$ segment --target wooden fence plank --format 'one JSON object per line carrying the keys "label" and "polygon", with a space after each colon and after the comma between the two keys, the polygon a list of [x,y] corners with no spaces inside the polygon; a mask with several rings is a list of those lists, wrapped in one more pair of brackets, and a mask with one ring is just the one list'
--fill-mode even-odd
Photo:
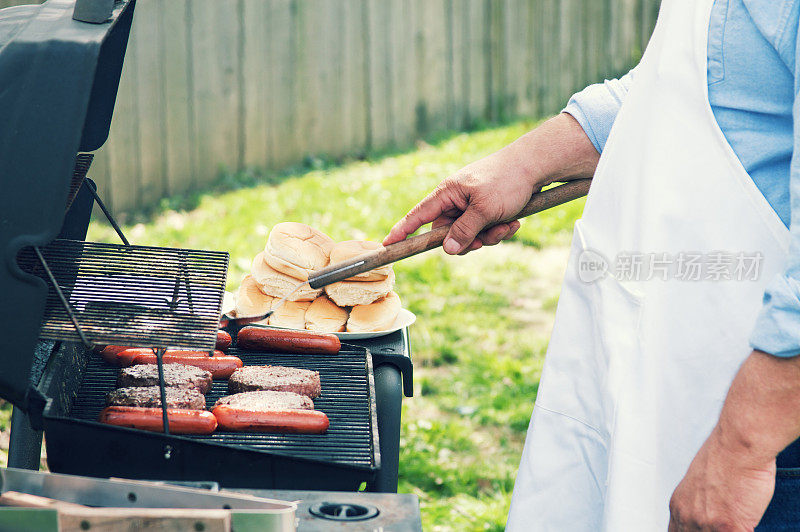
{"label": "wooden fence plank", "polygon": [[355,153],[363,150],[366,142],[367,119],[366,112],[366,94],[365,67],[364,26],[363,26],[365,2],[361,1],[351,1],[341,4],[343,23],[341,30],[343,34],[341,59],[342,83],[342,120],[340,127],[345,153]]}
{"label": "wooden fence plank", "polygon": [[468,42],[469,66],[469,86],[468,107],[470,127],[488,119],[487,111],[488,93],[487,81],[487,70],[489,61],[487,53],[487,34],[485,21],[485,0],[468,0],[468,5],[465,11],[467,18],[465,22],[465,31]]}
{"label": "wooden fence plank", "polygon": [[345,98],[343,74],[341,66],[343,61],[343,42],[345,37],[342,31],[345,13],[339,0],[324,0],[323,23],[322,27],[324,36],[322,54],[323,59],[322,66],[325,72],[325,84],[321,88],[321,93],[323,149],[326,154],[333,157],[339,157],[347,153],[348,149],[346,140],[342,134],[342,123],[344,119],[343,103]]}
{"label": "wooden fence plank", "polygon": [[389,28],[389,2],[379,1],[369,1],[366,5],[367,10],[369,53],[369,65],[368,69],[370,102],[369,109],[370,138],[373,146],[387,146],[393,143],[391,110],[391,79],[388,75],[391,71],[391,55],[388,36]]}
{"label": "wooden fence plank", "polygon": [[271,70],[269,62],[269,36],[264,30],[268,14],[268,4],[262,0],[242,0],[241,25],[243,30],[242,51],[243,55],[242,68],[244,107],[244,166],[266,169],[270,163],[270,155],[269,122],[272,118],[269,107],[270,76]]}
{"label": "wooden fence plank", "polygon": [[190,76],[191,61],[188,52],[191,48],[190,35],[187,29],[191,23],[191,16],[189,9],[190,0],[173,0],[161,4],[164,19],[167,23],[161,25],[161,34],[163,41],[163,72],[165,111],[163,120],[165,132],[167,191],[171,194],[181,193],[191,189],[195,184],[194,178],[195,168],[193,157],[194,133],[192,111],[192,94]]}
{"label": "wooden fence plank", "polygon": [[447,124],[446,119],[447,98],[446,83],[446,31],[445,4],[444,0],[418,0],[415,6],[415,13],[419,31],[418,35],[417,62],[417,130],[419,134],[427,134],[433,131],[445,129]]}
{"label": "wooden fence plank", "polygon": [[136,21],[131,41],[137,57],[136,74],[137,78],[138,120],[140,170],[141,174],[139,200],[144,205],[153,204],[168,193],[166,165],[166,137],[164,116],[166,115],[162,32],[163,14],[161,2],[157,0],[139,0],[136,9]]}
{"label": "wooden fence plank", "polygon": [[274,168],[280,168],[298,161],[301,156],[295,133],[296,112],[298,101],[295,89],[297,84],[295,63],[298,44],[297,24],[296,22],[298,6],[296,0],[278,0],[269,2],[269,8],[266,32],[269,36],[269,60],[272,80],[269,100],[271,137],[271,158]]}
{"label": "wooden fence plank", "polygon": [[450,29],[450,67],[452,71],[452,79],[448,82],[452,83],[451,124],[452,129],[462,129],[468,126],[469,122],[469,30],[465,20],[465,13],[468,13],[468,3],[463,1],[451,0],[448,7],[449,9],[448,22]]}
{"label": "wooden fence plank", "polygon": [[230,1],[220,2],[213,0],[192,0],[194,18],[192,27],[193,53],[193,107],[195,131],[195,152],[197,183],[209,184],[218,178],[220,171],[236,170],[240,155],[239,98],[238,84],[239,78],[237,55],[239,33],[236,3]]}
{"label": "wooden fence plank", "polygon": [[321,0],[303,0],[297,3],[297,33],[296,78],[298,82],[296,87],[297,101],[297,117],[296,128],[294,132],[297,144],[301,149],[301,155],[306,156],[319,151],[321,138],[319,126],[319,88],[320,79],[318,67],[318,55],[321,45],[318,23]]}
{"label": "wooden fence plank", "polygon": [[[136,76],[137,66],[137,51],[135,47],[129,47],[126,53],[120,84],[116,100],[114,115],[106,148],[109,152],[109,167],[113,182],[110,203],[116,212],[125,212],[142,207],[139,194],[139,183],[141,171],[139,155],[138,109]],[[134,15],[134,25],[138,18]]]}
{"label": "wooden fence plank", "polygon": [[415,138],[416,74],[414,66],[416,57],[415,46],[414,3],[410,0],[390,1],[389,21],[389,39],[388,48],[390,56],[391,70],[389,83],[392,88],[391,114],[392,136],[394,143],[398,146],[409,146]]}

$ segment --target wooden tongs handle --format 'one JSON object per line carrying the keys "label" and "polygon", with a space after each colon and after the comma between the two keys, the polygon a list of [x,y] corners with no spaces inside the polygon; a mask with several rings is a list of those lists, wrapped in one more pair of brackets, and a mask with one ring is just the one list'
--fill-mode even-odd
{"label": "wooden tongs handle", "polygon": [[[333,283],[347,279],[356,275],[441,246],[451,226],[442,226],[427,232],[384,247],[323,269],[310,276],[308,281],[311,288],[317,289]],[[513,220],[529,216],[584,196],[588,193],[591,179],[577,179],[534,194],[524,208],[512,218],[497,223],[507,223]]]}

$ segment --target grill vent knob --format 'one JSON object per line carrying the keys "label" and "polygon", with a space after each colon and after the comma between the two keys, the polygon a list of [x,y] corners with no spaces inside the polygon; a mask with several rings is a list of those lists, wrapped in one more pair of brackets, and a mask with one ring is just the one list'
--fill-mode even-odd
{"label": "grill vent knob", "polygon": [[359,521],[374,518],[379,514],[378,508],[371,505],[356,504],[352,503],[322,502],[315,505],[309,508],[309,512],[313,515],[320,518],[336,521]]}

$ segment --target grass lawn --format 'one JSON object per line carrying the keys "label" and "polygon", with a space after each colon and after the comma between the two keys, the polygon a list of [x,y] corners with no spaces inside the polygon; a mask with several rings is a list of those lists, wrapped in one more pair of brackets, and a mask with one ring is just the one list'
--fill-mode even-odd
{"label": "grass lawn", "polygon": [[[521,449],[538,384],[544,354],[566,259],[566,249],[573,221],[580,213],[582,202],[577,202],[525,221],[514,241],[456,258],[437,250],[396,264],[398,294],[419,319],[411,331],[415,368],[415,397],[404,400],[401,452],[400,490],[420,496],[425,530],[503,530]],[[228,288],[234,290],[275,223],[290,220],[304,222],[321,229],[336,239],[382,239],[394,222],[450,172],[505,145],[534,126],[534,122],[521,122],[476,132],[444,136],[407,153],[383,155],[336,165],[310,160],[307,168],[278,174],[245,173],[224,178],[216,190],[163,201],[159,210],[129,218],[123,227],[128,237],[138,244],[214,249],[231,252]],[[91,226],[88,239],[115,242],[117,238],[109,226],[98,220]]]}

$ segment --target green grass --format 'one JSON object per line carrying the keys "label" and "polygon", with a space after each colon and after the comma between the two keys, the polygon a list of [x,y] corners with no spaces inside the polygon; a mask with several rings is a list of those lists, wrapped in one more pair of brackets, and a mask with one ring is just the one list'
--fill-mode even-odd
{"label": "green grass", "polygon": [[[417,494],[421,501],[425,530],[503,530],[519,458],[536,391],[566,255],[564,248],[583,203],[577,202],[527,220],[513,242],[460,257],[450,257],[437,250],[396,264],[398,294],[419,319],[411,331],[415,368],[415,397],[404,401],[401,453],[400,490]],[[531,122],[521,122],[472,133],[450,135],[414,151],[333,165],[311,159],[309,169],[273,174],[250,172],[224,178],[216,189],[187,197],[166,199],[158,210],[130,218],[124,229],[133,243],[224,250],[232,254],[227,288],[234,291],[254,255],[263,248],[268,230],[277,222],[291,220],[309,223],[339,240],[354,238],[380,240],[397,220],[442,179],[468,163],[506,145],[535,125]],[[110,226],[96,221],[89,230],[90,240],[117,241]]]}
{"label": "green grass", "polygon": [[0,400],[0,466],[5,466],[7,463],[7,441],[6,439],[10,428],[11,408],[11,404],[1,399]]}

